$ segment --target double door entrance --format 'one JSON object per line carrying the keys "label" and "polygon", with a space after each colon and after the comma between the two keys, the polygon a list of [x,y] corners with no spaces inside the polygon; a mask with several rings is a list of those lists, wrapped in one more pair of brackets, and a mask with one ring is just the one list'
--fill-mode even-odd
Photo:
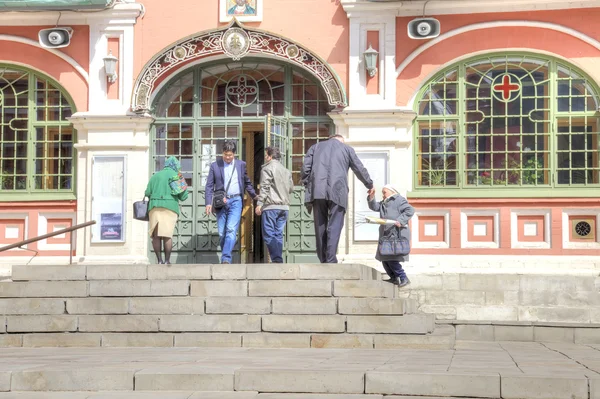
{"label": "double door entrance", "polygon": [[[280,148],[282,156],[282,163],[291,170],[290,143],[288,132],[289,122],[283,118],[268,115],[260,120],[250,120],[239,122],[198,124],[194,126],[155,126],[155,148],[164,147],[167,153],[180,153],[182,171],[189,185],[189,195],[187,200],[181,204],[180,215],[173,238],[173,251],[172,260],[177,263],[220,263],[219,237],[215,215],[205,215],[205,188],[210,166],[221,155],[224,142],[228,140],[235,140],[238,148],[236,158],[246,162],[248,175],[258,194],[260,187],[260,170],[265,161],[265,149],[269,146]],[[292,195],[288,223],[285,230],[284,249],[284,262],[316,262],[314,231],[312,218],[303,205],[304,189],[297,184]],[[262,238],[261,217],[254,214],[255,202],[246,193],[244,200],[241,222],[233,257],[234,263],[268,263],[268,254]],[[156,171],[162,169],[165,158],[159,155],[153,155],[153,164]]]}
{"label": "double door entrance", "polygon": [[[284,165],[291,170],[296,188],[292,196],[284,243],[284,259],[288,262],[312,262],[317,261],[312,217],[303,206],[304,193],[300,183],[300,172],[305,153],[313,144],[333,133],[333,125],[327,113],[332,109],[321,86],[312,76],[290,65],[269,60],[246,59],[241,62],[219,62],[192,67],[174,77],[161,89],[152,105],[155,122],[152,129],[151,168],[153,172],[163,169],[166,158],[172,155],[180,159],[183,173],[188,182],[190,194],[182,209],[175,233],[172,259],[178,263],[219,263],[219,239],[215,216],[205,214],[205,188],[210,166],[221,154],[225,140],[236,140],[238,145],[237,158],[246,162],[249,176],[255,188],[259,189],[260,169],[264,161],[264,151],[267,146],[279,147]],[[267,262],[267,254],[263,243],[259,217],[254,214],[254,204],[251,198],[245,198],[234,262]]]}

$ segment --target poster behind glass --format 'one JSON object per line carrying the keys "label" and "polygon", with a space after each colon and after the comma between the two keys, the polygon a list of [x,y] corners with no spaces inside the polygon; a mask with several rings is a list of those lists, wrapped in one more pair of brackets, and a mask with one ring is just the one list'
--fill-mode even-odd
{"label": "poster behind glass", "polygon": [[[378,241],[379,233],[379,225],[373,224],[362,223],[366,216],[379,218],[379,212],[374,212],[369,209],[367,198],[367,190],[363,184],[354,175],[354,241]],[[376,196],[376,201],[381,201],[381,188],[388,183],[388,152],[357,152],[357,155],[369,173],[374,183],[374,187],[377,189]]]}
{"label": "poster behind glass", "polygon": [[92,217],[97,223],[92,226],[92,242],[123,242],[125,238],[125,200],[124,196],[125,190],[125,156],[94,156],[92,163]]}

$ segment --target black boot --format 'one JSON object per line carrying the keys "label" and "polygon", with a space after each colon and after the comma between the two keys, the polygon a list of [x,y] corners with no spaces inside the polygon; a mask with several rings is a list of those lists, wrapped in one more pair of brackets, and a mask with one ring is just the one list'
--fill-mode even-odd
{"label": "black boot", "polygon": [[401,277],[397,278],[397,284],[399,288],[405,287],[406,286],[410,284],[410,279],[409,281],[408,277],[400,278]]}

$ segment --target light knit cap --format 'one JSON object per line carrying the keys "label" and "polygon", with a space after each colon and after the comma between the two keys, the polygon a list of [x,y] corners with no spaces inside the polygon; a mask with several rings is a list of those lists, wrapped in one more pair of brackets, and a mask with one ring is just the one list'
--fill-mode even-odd
{"label": "light knit cap", "polygon": [[398,193],[400,192],[391,184],[387,184],[382,188],[392,191],[397,194]]}

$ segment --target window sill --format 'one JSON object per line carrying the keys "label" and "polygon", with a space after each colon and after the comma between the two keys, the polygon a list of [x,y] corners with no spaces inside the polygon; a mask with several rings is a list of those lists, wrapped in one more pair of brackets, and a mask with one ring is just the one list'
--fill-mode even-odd
{"label": "window sill", "polygon": [[595,186],[581,187],[572,186],[563,188],[542,187],[536,188],[522,188],[518,189],[514,188],[495,188],[497,189],[483,188],[479,189],[475,188],[444,188],[416,189],[407,193],[407,198],[491,198],[569,198],[578,197],[587,198],[598,197],[598,191],[599,187]]}

